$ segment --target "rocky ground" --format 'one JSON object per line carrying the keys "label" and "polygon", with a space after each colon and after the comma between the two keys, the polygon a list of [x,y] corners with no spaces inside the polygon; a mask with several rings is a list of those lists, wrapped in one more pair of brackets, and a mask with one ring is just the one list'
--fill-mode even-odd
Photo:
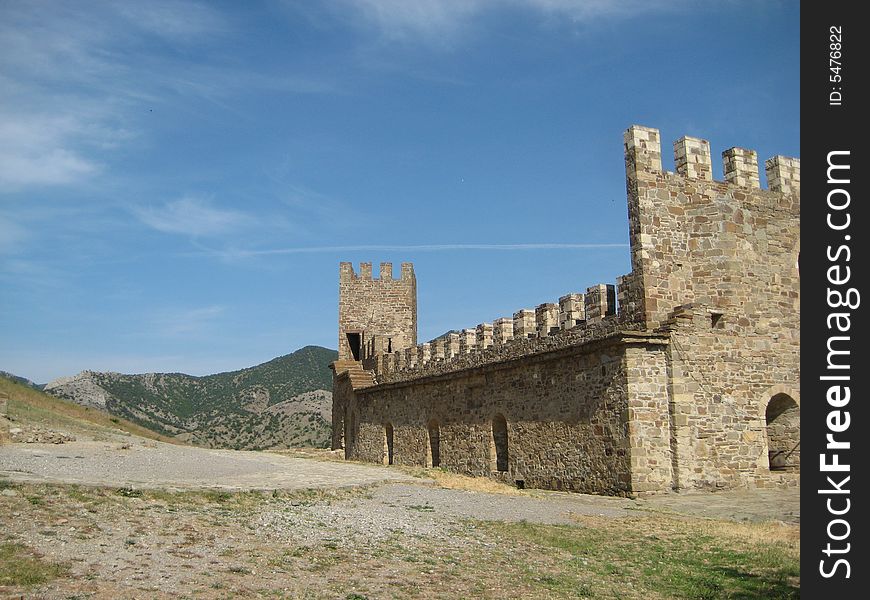
{"label": "rocky ground", "polygon": [[[799,534],[799,499],[797,490],[667,495],[645,501],[507,488],[491,482],[419,469],[389,468],[336,461],[327,452],[285,453],[230,452],[177,446],[120,435],[116,440],[45,444],[11,444],[0,447],[0,554],[13,557],[9,562],[47,569],[50,574],[27,585],[5,585],[0,566],[0,596],[40,598],[338,598],[354,600],[380,598],[552,597],[655,598],[683,597],[673,581],[689,581],[693,587],[685,597],[731,597],[708,590],[740,589],[744,578],[694,582],[694,557],[704,555],[703,574],[711,561],[725,560],[745,568],[758,595],[732,597],[797,597],[798,584],[793,572]],[[788,566],[763,566],[772,551]],[[676,577],[655,574],[664,569],[679,569]],[[650,563],[645,568],[624,569],[637,561]]]}

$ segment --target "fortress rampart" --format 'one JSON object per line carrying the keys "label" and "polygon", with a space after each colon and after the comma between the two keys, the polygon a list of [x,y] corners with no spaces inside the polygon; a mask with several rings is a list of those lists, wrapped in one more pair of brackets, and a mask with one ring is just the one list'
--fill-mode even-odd
{"label": "fortress rampart", "polygon": [[396,289],[383,264],[380,281],[370,279],[371,266],[364,263],[357,278],[349,264],[342,263],[340,281],[340,342],[348,343],[347,327],[355,327],[365,341],[352,361],[349,346],[336,365],[333,447],[344,447],[348,457],[379,462],[434,465],[538,487],[622,494],[654,492],[672,489],[794,485],[799,471],[799,252],[800,160],[776,155],[764,163],[770,189],[761,190],[756,152],[736,147],[722,152],[725,181],[713,181],[710,144],[687,136],[674,142],[674,173],[662,169],[660,135],[655,129],[633,125],[624,136],[632,272],[611,285],[599,284],[549,302],[416,345],[416,286],[411,265],[403,264],[404,287]]}

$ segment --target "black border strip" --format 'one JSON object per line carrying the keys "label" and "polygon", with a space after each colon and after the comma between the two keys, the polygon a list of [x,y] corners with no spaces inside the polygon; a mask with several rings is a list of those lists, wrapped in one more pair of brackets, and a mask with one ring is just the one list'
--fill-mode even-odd
{"label": "black border strip", "polygon": [[[801,517],[801,597],[842,599],[868,597],[865,517],[867,494],[859,491],[868,487],[864,440],[870,432],[867,410],[867,358],[861,347],[870,340],[865,334],[870,290],[865,285],[868,256],[867,240],[870,227],[866,207],[867,158],[863,112],[869,109],[862,87],[866,69],[859,56],[867,55],[868,24],[857,15],[861,3],[831,2],[804,2],[801,8],[801,193],[802,204],[801,279],[801,432],[802,448]],[[824,471],[820,462],[834,463],[834,453],[840,465],[849,465],[848,471]],[[849,448],[828,448],[828,433],[838,442],[849,442]],[[851,306],[836,306],[842,294],[845,301],[850,289],[865,297],[849,296]],[[829,160],[850,169],[837,169],[828,174]],[[829,346],[851,353],[830,355]],[[850,402],[844,403],[845,387],[849,387]],[[832,376],[846,376],[849,380],[821,379]],[[829,319],[832,313],[849,314],[845,317]],[[840,365],[839,369],[830,368],[829,359]],[[838,331],[836,325],[848,326],[847,331]],[[849,493],[837,493],[837,486]],[[850,424],[845,427],[846,411]]]}

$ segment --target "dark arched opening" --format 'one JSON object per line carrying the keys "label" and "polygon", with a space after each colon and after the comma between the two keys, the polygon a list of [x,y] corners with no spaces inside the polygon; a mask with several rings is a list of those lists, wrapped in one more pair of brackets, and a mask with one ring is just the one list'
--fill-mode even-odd
{"label": "dark arched opening", "polygon": [[495,467],[498,472],[507,472],[509,463],[508,440],[508,435],[506,419],[502,414],[496,414],[492,421],[492,433],[493,447],[495,455]]}
{"label": "dark arched opening", "polygon": [[786,394],[782,393],[772,397],[766,408],[765,415],[767,430],[769,464],[770,470],[793,469],[800,469],[800,408],[796,401]]}
{"label": "dark arched opening", "polygon": [[385,423],[384,450],[383,463],[386,465],[392,465],[394,456],[393,451],[393,441],[394,435],[393,426],[389,423]]}
{"label": "dark arched opening", "polygon": [[439,467],[441,463],[440,450],[440,427],[438,421],[433,419],[429,421],[427,428],[429,441],[430,465],[432,467]]}
{"label": "dark arched opening", "polygon": [[344,438],[344,444],[345,458],[352,458],[355,446],[358,433],[359,421],[359,416],[357,412],[348,407],[347,412],[347,417],[345,421]]}

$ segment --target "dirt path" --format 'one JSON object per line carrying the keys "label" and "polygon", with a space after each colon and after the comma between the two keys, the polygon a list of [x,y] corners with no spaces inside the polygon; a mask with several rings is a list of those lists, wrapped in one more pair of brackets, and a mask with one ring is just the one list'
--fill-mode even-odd
{"label": "dirt path", "polygon": [[737,521],[777,521],[800,523],[799,488],[784,490],[742,490],[714,493],[693,493],[667,494],[636,500],[578,494],[532,491],[528,495],[476,494],[466,491],[428,489],[420,484],[432,482],[413,477],[399,469],[356,463],[293,457],[273,453],[208,449],[168,444],[132,437],[124,440],[103,442],[81,441],[63,444],[13,444],[0,447],[0,478],[18,482],[58,483],[140,489],[193,490],[209,489],[226,491],[331,489],[401,482],[407,485],[381,488],[375,495],[384,506],[366,508],[382,512],[391,503],[437,507],[438,511],[469,518],[550,523],[570,523],[573,515],[625,516],[625,511],[647,510]]}
{"label": "dirt path", "polygon": [[0,447],[0,477],[13,481],[94,485],[143,489],[162,488],[166,489],[283,490],[367,485],[388,481],[406,481],[413,478],[398,471],[374,466],[296,458],[265,452],[218,450],[175,445],[135,438],[129,440],[105,442],[79,441],[62,444],[13,444]]}

